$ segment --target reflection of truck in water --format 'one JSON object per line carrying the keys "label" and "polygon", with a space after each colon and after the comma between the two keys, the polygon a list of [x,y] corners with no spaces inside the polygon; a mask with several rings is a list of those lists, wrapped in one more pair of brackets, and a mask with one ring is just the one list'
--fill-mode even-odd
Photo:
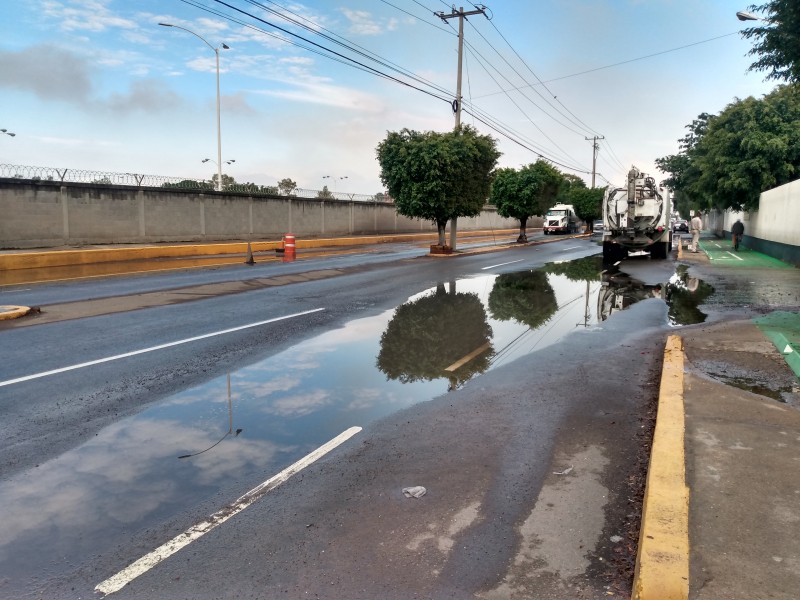
{"label": "reflection of truck in water", "polygon": [[561,233],[573,233],[578,231],[578,218],[572,205],[557,204],[547,211],[544,221],[543,229],[544,234]]}
{"label": "reflection of truck in water", "polygon": [[666,258],[671,248],[671,233],[669,225],[671,210],[669,193],[666,189],[657,187],[654,178],[640,172],[635,166],[628,172],[627,187],[613,188],[609,187],[606,191],[603,200],[603,258],[609,263],[625,258],[629,251],[648,251],[652,258]]}

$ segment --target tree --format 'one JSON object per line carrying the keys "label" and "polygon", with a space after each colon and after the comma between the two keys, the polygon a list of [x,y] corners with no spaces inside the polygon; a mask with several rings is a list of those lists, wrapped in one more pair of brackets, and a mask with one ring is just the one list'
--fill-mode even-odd
{"label": "tree", "polygon": [[576,216],[588,224],[591,229],[594,220],[602,217],[602,200],[605,192],[605,188],[590,188],[577,186],[573,186],[570,190],[566,198],[567,204],[571,204],[575,208]]}
{"label": "tree", "polygon": [[560,188],[564,181],[563,175],[546,161],[539,159],[533,164],[527,165],[518,171],[512,168],[497,169],[491,192],[490,200],[496,207],[499,215],[506,218],[514,218],[520,220],[520,232],[517,242],[527,242],[526,228],[528,218],[535,215],[543,215],[554,204]]}
{"label": "tree", "polygon": [[[224,190],[228,189],[237,184],[234,178],[226,174],[222,174],[222,184],[221,189]],[[214,189],[216,189],[216,185],[218,178],[218,174],[214,173],[211,180],[214,185]]]}
{"label": "tree", "polygon": [[323,186],[322,190],[318,192],[317,197],[317,198],[322,199],[330,199],[334,198],[334,195],[328,190],[327,186]]}
{"label": "tree", "polygon": [[749,71],[767,71],[766,80],[784,81],[792,84],[800,83],[800,6],[796,0],[772,0],[759,5],[750,5],[749,10],[766,14],[762,21],[767,25],[752,27],[744,30],[741,35],[746,39],[754,39],[755,43],[747,55],[759,58],[750,66]]}
{"label": "tree", "polygon": [[415,131],[404,129],[399,132],[390,132],[377,148],[377,157],[381,170],[380,176],[401,215],[431,221],[437,225],[439,246],[445,246],[445,233],[447,222],[452,218],[477,216],[489,196],[493,170],[500,155],[494,139],[487,135],[481,135],[471,126],[462,126],[457,130],[445,133]]}
{"label": "tree", "polygon": [[289,178],[284,178],[278,182],[277,186],[281,194],[287,196],[291,195],[293,191],[297,189],[297,185],[295,181],[294,181]]}
{"label": "tree", "polygon": [[782,86],[760,100],[751,97],[744,100],[737,99],[716,116],[703,115],[690,126],[691,134],[681,141],[682,153],[657,159],[658,168],[670,174],[665,183],[687,196],[692,207],[706,209],[756,210],[761,192],[792,181],[800,171],[800,96],[792,86]]}

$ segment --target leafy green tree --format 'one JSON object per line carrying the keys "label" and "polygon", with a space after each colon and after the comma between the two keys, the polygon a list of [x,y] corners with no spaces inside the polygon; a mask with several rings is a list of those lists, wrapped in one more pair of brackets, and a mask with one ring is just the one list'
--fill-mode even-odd
{"label": "leafy green tree", "polygon": [[563,175],[546,161],[539,159],[534,163],[523,167],[518,171],[512,168],[497,169],[491,192],[490,201],[496,206],[498,214],[503,217],[519,219],[520,224],[520,232],[517,242],[527,242],[526,228],[528,219],[532,216],[545,214],[555,202],[559,191],[564,181]]}
{"label": "leafy green tree", "polygon": [[[236,185],[235,178],[223,173],[222,176],[222,183],[221,190],[227,190]],[[211,180],[214,185],[213,188],[216,189],[216,185],[218,178],[218,174],[216,173],[212,176]]]}
{"label": "leafy green tree", "polygon": [[281,194],[287,196],[291,195],[293,191],[297,189],[297,185],[295,181],[294,181],[289,178],[284,178],[278,182],[277,187]]}
{"label": "leafy green tree", "polygon": [[[492,333],[483,305],[477,295],[470,293],[447,292],[443,284],[439,284],[435,293],[404,304],[397,308],[393,317],[381,337],[377,366],[388,378],[406,383],[420,380],[449,379],[451,388],[488,368],[492,352],[490,341]],[[452,371],[445,370],[459,360],[477,351],[478,355]]]}
{"label": "leafy green tree", "polygon": [[323,190],[319,191],[316,197],[320,199],[330,199],[334,198],[334,196],[329,190],[327,186],[323,186]]}
{"label": "leafy green tree", "polygon": [[575,208],[576,216],[585,222],[592,228],[594,220],[602,217],[602,200],[605,192],[605,188],[592,188],[573,186],[570,190],[566,198],[566,203],[571,205]]}
{"label": "leafy green tree", "polygon": [[760,193],[796,179],[800,168],[800,97],[795,87],[782,86],[760,100],[749,98],[731,103],[718,115],[695,121],[689,136],[681,142],[682,153],[656,160],[659,169],[671,174],[665,183],[687,196],[693,208],[704,209],[711,208],[741,210],[757,210]]}
{"label": "leafy green tree", "polygon": [[796,0],[771,0],[771,1],[756,5],[751,5],[748,9],[766,15],[761,21],[766,24],[745,29],[741,35],[746,39],[754,39],[754,45],[747,55],[758,57],[748,70],[767,72],[766,80],[784,81],[792,84],[800,83],[800,6]]}
{"label": "leafy green tree", "polygon": [[541,270],[536,270],[502,274],[496,278],[488,300],[488,306],[493,318],[503,321],[514,320],[535,329],[547,322],[558,309],[557,300],[553,289],[548,282],[547,274]]}
{"label": "leafy green tree", "polygon": [[570,204],[570,194],[573,189],[579,188],[584,189],[587,187],[585,182],[581,177],[571,174],[565,173],[562,174],[563,182],[560,187],[556,203]]}
{"label": "leafy green tree", "polygon": [[190,189],[207,190],[211,190],[215,189],[213,184],[209,182],[186,179],[176,183],[163,183],[161,187],[166,188]]}
{"label": "leafy green tree", "polygon": [[439,236],[439,245],[445,246],[446,223],[452,218],[477,216],[489,196],[492,174],[500,154],[496,147],[496,141],[489,136],[480,134],[471,126],[463,126],[457,130],[448,133],[420,132],[404,129],[399,132],[390,132],[377,148],[377,157],[381,170],[380,177],[394,201],[398,213],[408,217],[424,219],[436,224]]}

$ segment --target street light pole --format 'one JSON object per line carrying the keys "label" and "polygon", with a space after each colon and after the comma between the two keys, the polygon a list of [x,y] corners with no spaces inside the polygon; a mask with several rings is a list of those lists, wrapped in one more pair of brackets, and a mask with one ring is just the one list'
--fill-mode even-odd
{"label": "street light pole", "polygon": [[[215,47],[204,38],[195,32],[183,27],[167,23],[159,23],[160,26],[171,27],[183,30],[193,35],[198,38],[211,48],[215,52],[216,68],[216,114],[218,157],[217,163],[218,169],[217,191],[222,191],[222,171],[221,128],[220,91],[220,76],[219,47]],[[224,49],[230,49],[224,42],[220,45]]]}

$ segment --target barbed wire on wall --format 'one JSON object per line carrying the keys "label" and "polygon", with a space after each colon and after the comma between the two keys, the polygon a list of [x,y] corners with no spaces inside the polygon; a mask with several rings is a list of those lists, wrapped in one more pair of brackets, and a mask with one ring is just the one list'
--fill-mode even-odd
{"label": "barbed wire on wall", "polygon": [[[40,181],[66,182],[105,185],[117,185],[154,188],[166,188],[205,191],[215,191],[214,181],[143,174],[93,171],[76,169],[0,164],[0,178]],[[382,193],[371,195],[340,192],[332,192],[326,189],[318,190],[295,188],[288,193],[275,186],[264,186],[252,183],[241,184],[235,183],[224,186],[224,192],[243,193],[254,195],[293,197],[312,199],[337,200],[365,202],[376,202],[391,201],[388,195]]]}

